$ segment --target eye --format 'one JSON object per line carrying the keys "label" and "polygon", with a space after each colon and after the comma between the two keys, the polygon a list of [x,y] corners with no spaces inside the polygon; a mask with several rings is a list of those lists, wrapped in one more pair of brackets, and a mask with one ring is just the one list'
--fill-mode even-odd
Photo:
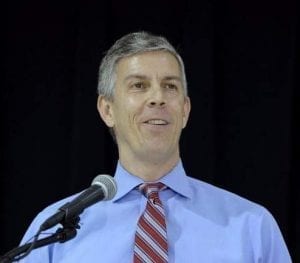
{"label": "eye", "polygon": [[178,88],[176,87],[178,86],[172,83],[166,83],[165,86],[165,88],[172,90],[177,90]]}
{"label": "eye", "polygon": [[132,87],[132,88],[137,89],[143,89],[147,86],[142,82],[137,82],[133,84]]}

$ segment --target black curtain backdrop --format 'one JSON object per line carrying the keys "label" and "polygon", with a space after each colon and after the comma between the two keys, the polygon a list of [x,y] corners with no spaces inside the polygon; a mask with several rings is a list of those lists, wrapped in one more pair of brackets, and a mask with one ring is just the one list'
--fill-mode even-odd
{"label": "black curtain backdrop", "polygon": [[229,190],[265,206],[276,218],[295,262],[300,262],[299,192],[296,178],[299,174],[299,163],[296,158],[299,147],[299,129],[296,125],[299,93],[299,63],[296,59],[299,54],[299,40],[296,4],[291,1],[278,2],[270,1],[198,1],[194,0],[178,1],[78,1],[69,2],[31,1],[9,2],[5,11],[7,27],[4,82],[1,86],[1,220],[1,254],[17,246],[26,229],[38,212],[51,203],[88,187],[95,176],[102,173],[113,174],[117,159],[117,150],[96,110],[96,92],[98,67],[104,51],[119,37],[131,31],[145,30],[166,36],[178,49],[184,59],[192,104],[191,120],[183,133],[181,151],[186,170],[189,175]]}

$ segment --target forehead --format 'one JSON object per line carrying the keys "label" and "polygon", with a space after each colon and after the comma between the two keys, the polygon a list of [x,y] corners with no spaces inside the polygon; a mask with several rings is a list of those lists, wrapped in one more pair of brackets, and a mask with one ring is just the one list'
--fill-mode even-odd
{"label": "forehead", "polygon": [[167,51],[150,51],[146,52],[140,53],[120,59],[116,65],[116,71],[117,75],[138,74],[144,73],[149,74],[166,75],[175,75],[180,76],[181,72],[179,63],[177,59],[174,55]]}

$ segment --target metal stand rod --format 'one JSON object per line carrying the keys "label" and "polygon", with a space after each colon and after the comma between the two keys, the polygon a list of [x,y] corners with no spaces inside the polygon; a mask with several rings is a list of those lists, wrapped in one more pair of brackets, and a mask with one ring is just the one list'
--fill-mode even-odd
{"label": "metal stand rod", "polygon": [[[33,246],[33,249],[48,245],[54,243],[58,242],[62,243],[67,241],[75,237],[77,233],[77,231],[75,227],[71,228],[59,228],[56,233],[48,237],[41,239],[37,240]],[[32,242],[23,245],[19,247],[13,249],[8,252],[3,256],[0,259],[0,263],[10,263],[16,260],[17,260],[16,257],[24,253],[31,247],[32,243]]]}

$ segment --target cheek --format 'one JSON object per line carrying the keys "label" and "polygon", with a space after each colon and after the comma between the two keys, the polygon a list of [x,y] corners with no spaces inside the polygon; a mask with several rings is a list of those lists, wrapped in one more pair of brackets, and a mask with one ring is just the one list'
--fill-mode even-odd
{"label": "cheek", "polygon": [[135,100],[129,97],[129,98],[122,97],[124,98],[123,100],[118,102],[116,105],[114,113],[115,113],[115,118],[116,122],[124,123],[122,124],[124,125],[131,125],[134,119],[137,114],[138,110],[137,104]]}
{"label": "cheek", "polygon": [[131,121],[135,119],[138,115],[142,113],[143,109],[142,102],[137,98],[133,96],[134,97],[129,96],[126,100],[124,100],[123,104],[123,108],[119,110],[123,111],[123,115],[126,111],[126,113]]}

